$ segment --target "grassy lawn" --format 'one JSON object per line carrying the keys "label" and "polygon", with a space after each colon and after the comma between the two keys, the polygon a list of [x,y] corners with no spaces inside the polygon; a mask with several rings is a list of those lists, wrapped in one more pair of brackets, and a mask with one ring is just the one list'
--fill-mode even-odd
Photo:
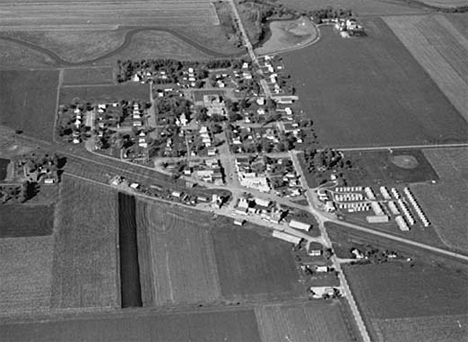
{"label": "grassy lawn", "polygon": [[322,39],[317,44],[299,51],[285,54],[283,58],[286,68],[290,72],[305,112],[314,122],[315,130],[322,145],[332,147],[399,146],[422,144],[437,144],[466,141],[467,123],[405,47],[381,19],[366,19],[363,24],[367,29],[368,37],[352,39],[343,39],[329,27],[322,28]]}
{"label": "grassy lawn", "polygon": [[[441,317],[444,325],[449,319],[452,323],[452,331],[456,334],[460,328],[455,324],[459,316],[468,312],[468,289],[466,285],[468,281],[466,270],[457,272],[449,269],[416,262],[417,263],[388,263],[376,265],[345,266],[344,270],[349,282],[363,313],[364,319],[368,322],[367,327],[371,326],[374,319],[387,320],[410,318],[414,318],[433,317],[433,322],[437,324],[436,317]],[[415,336],[405,336],[405,340],[414,340]],[[372,328],[371,335],[376,333]],[[404,321],[400,320],[404,327]],[[407,333],[412,331],[408,328]]]}
{"label": "grassy lawn", "polygon": [[0,205],[0,238],[24,237],[41,236],[51,235],[53,230],[54,220],[54,205],[36,205],[12,204],[10,205]]}
{"label": "grassy lawn", "polygon": [[0,124],[7,126],[15,130],[22,130],[23,134],[31,136],[38,139],[47,140],[52,140],[53,130],[56,108],[56,101],[58,81],[58,71],[47,71],[43,70],[25,71],[0,71],[0,92],[2,95],[0,98]]}
{"label": "grassy lawn", "polygon": [[60,104],[68,104],[72,103],[76,100],[84,101],[93,103],[102,102],[106,103],[115,102],[119,102],[123,99],[128,101],[139,100],[149,101],[149,84],[132,83],[119,84],[115,85],[102,85],[82,87],[65,87],[60,89]]}
{"label": "grassy lawn", "polygon": [[60,201],[55,212],[57,216],[53,265],[52,293],[51,304],[52,308],[114,307],[118,306],[118,297],[117,251],[116,253],[118,216],[117,209],[117,197],[114,191],[65,176],[61,185],[60,196]]}
{"label": "grassy lawn", "polygon": [[254,231],[232,227],[228,229],[219,227],[212,232],[214,247],[223,297],[232,300],[247,300],[251,299],[266,300],[295,297],[305,294],[298,281],[299,276],[295,266],[291,251],[291,244],[269,237],[262,236]]}

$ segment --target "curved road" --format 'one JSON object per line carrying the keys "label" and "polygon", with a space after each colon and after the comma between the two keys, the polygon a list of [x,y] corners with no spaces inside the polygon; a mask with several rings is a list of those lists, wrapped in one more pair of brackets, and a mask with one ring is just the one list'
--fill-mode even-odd
{"label": "curved road", "polygon": [[138,33],[146,31],[152,31],[165,32],[170,34],[208,55],[217,58],[225,58],[238,57],[246,54],[246,52],[241,52],[234,54],[225,54],[208,48],[196,42],[190,38],[171,29],[160,27],[143,27],[139,28],[123,27],[119,27],[122,29],[130,29],[124,33],[124,40],[122,44],[115,49],[95,58],[83,61],[75,62],[71,62],[64,59],[56,53],[43,47],[30,43],[23,40],[11,37],[0,36],[0,39],[18,44],[34,50],[44,54],[51,58],[58,66],[77,66],[91,64],[110,57],[125,50],[131,44],[133,36]]}

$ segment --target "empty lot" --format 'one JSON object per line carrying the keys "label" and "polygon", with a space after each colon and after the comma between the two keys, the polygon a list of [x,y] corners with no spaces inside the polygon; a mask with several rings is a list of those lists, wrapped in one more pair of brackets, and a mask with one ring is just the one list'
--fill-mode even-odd
{"label": "empty lot", "polygon": [[285,65],[290,72],[305,112],[313,121],[320,141],[324,146],[343,147],[384,146],[444,143],[467,141],[468,124],[415,59],[381,19],[363,20],[369,36],[355,39],[343,39],[330,28],[322,28],[322,40],[313,46],[283,56]]}
{"label": "empty lot", "polygon": [[468,121],[468,66],[467,62],[468,58],[468,40],[446,16],[438,15],[433,16],[393,17],[384,18],[386,22],[414,57],[424,68],[447,97],[464,117]]}
{"label": "empty lot", "polygon": [[63,87],[60,91],[60,103],[67,105],[76,101],[96,103],[100,102],[104,103],[119,102],[122,100],[133,101],[149,101],[149,87],[147,84],[133,83],[124,83],[126,84],[108,85],[101,85],[91,86],[93,85],[78,87]]}

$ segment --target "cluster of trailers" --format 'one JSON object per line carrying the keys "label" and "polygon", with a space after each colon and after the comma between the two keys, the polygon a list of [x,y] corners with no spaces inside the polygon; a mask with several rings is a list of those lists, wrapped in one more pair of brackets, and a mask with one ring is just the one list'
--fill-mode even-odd
{"label": "cluster of trailers", "polygon": [[384,186],[380,186],[378,196],[371,187],[338,187],[333,190],[333,201],[337,209],[346,211],[350,213],[372,211],[371,215],[365,216],[368,223],[384,223],[389,221],[393,217],[400,230],[405,231],[409,231],[411,226],[417,223],[410,208],[412,206],[424,227],[428,227],[430,223],[408,187],[403,188],[403,197],[396,188],[389,189]]}

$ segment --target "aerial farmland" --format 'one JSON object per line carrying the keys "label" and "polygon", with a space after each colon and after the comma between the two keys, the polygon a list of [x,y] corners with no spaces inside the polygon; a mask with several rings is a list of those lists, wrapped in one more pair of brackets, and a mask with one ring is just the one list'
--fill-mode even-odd
{"label": "aerial farmland", "polygon": [[381,342],[394,341],[465,342],[468,336],[468,249],[466,230],[468,123],[468,41],[467,8],[461,0],[259,0],[64,0],[19,0],[0,3],[0,342],[38,341],[283,342]]}

